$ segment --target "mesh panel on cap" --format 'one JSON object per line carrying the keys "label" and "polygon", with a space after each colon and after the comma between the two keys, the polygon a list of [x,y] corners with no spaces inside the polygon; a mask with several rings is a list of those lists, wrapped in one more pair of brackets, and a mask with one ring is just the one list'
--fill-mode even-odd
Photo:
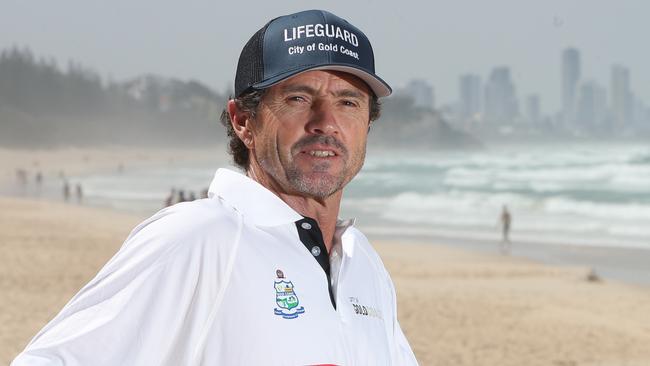
{"label": "mesh panel on cap", "polygon": [[259,81],[263,80],[264,76],[263,47],[264,35],[270,23],[269,21],[264,27],[257,31],[245,45],[241,53],[239,58],[235,80],[235,96],[238,97],[253,85]]}

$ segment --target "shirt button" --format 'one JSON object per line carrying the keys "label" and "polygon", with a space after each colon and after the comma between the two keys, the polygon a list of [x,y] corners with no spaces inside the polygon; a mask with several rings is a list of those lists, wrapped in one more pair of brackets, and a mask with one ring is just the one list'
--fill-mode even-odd
{"label": "shirt button", "polygon": [[302,228],[306,230],[308,230],[312,228],[311,224],[307,223],[308,222],[303,222],[301,225]]}
{"label": "shirt button", "polygon": [[321,250],[318,246],[315,246],[311,248],[311,252],[314,257],[318,256],[319,254],[320,256]]}

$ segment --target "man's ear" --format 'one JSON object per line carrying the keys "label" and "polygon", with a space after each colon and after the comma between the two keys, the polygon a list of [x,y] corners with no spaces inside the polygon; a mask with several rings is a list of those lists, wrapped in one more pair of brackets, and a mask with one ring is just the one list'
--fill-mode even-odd
{"label": "man's ear", "polygon": [[237,105],[235,101],[232,99],[228,101],[227,106],[231,124],[235,132],[239,138],[245,145],[247,148],[251,149],[254,145],[253,134],[251,128],[251,118],[250,113],[242,111]]}

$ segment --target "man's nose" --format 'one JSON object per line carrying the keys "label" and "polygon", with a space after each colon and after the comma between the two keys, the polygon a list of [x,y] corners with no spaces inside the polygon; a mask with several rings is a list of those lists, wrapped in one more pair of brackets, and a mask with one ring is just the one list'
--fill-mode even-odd
{"label": "man's nose", "polygon": [[306,126],[306,130],[312,134],[329,135],[335,135],[339,133],[338,118],[333,107],[328,103],[323,102],[313,103],[311,117]]}

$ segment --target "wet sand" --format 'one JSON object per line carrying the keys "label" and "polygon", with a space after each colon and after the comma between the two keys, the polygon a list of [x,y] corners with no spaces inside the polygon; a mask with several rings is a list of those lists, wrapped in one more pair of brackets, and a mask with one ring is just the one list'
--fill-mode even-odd
{"label": "wet sand", "polygon": [[25,170],[28,185],[35,185],[35,176],[40,171],[44,180],[60,180],[68,176],[100,172],[105,173],[151,165],[160,166],[166,164],[187,161],[223,161],[228,159],[224,147],[219,146],[212,148],[190,149],[156,149],[113,147],[91,148],[65,148],[53,150],[25,150],[0,148],[0,186],[14,185],[16,181],[16,170]]}
{"label": "wet sand", "polygon": [[[576,245],[564,245],[540,242],[530,242],[514,240],[511,245],[510,255],[514,257],[527,258],[541,263],[563,267],[579,266],[591,269],[596,275],[605,279],[620,281],[625,283],[642,285],[650,288],[650,249],[637,248],[621,246],[617,248],[600,246]],[[404,243],[444,243],[444,245],[466,250],[475,251],[491,255],[499,255],[499,239],[497,234],[493,240],[482,240],[463,238],[439,237],[415,237],[407,238],[395,236],[382,236],[378,238],[390,241],[398,241]]]}
{"label": "wet sand", "polygon": [[[392,276],[398,292],[400,321],[421,365],[650,365],[650,319],[650,288],[608,281],[590,281],[588,267],[550,266],[527,260],[453,248],[432,243],[405,244],[393,240],[375,244]],[[101,267],[119,247],[128,233],[143,217],[101,209],[68,204],[0,197],[0,306],[0,364],[8,364],[33,336]]]}

